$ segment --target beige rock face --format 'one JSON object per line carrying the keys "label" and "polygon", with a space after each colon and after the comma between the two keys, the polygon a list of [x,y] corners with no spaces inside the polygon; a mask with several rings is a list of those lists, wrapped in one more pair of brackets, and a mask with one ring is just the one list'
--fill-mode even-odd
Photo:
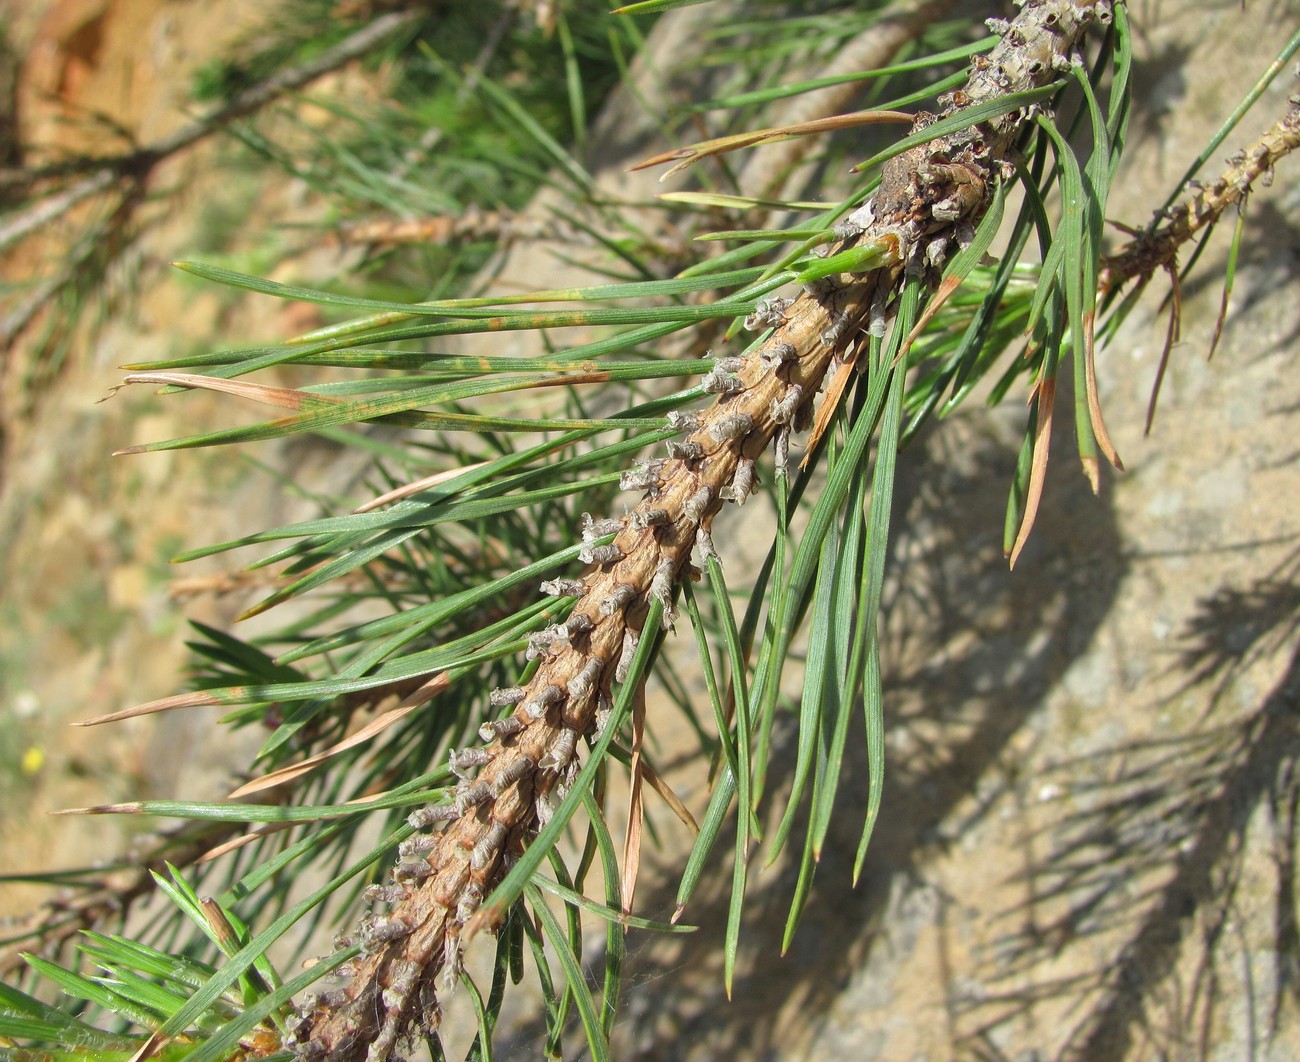
{"label": "beige rock face", "polygon": [[[1093,498],[1076,466],[1068,432],[1057,438],[1047,498],[1030,546],[1010,575],[1001,556],[1001,519],[1024,409],[970,410],[929,432],[902,459],[885,636],[889,759],[884,810],[861,883],[849,882],[867,782],[861,732],[856,732],[840,810],[801,929],[786,957],[778,952],[794,867],[757,871],[733,1003],[722,994],[720,948],[729,874],[702,888],[684,919],[704,927],[689,938],[633,938],[633,968],[615,1054],[624,1059],[1286,1059],[1300,1056],[1296,854],[1300,486],[1296,463],[1300,385],[1293,369],[1300,326],[1300,159],[1250,202],[1242,261],[1220,350],[1207,362],[1227,242],[1219,233],[1184,291],[1184,323],[1149,437],[1141,429],[1165,330],[1151,296],[1098,363],[1107,421],[1128,467]],[[160,264],[184,252],[194,231],[178,217],[145,242],[138,309],[79,350],[21,423],[10,423],[0,513],[4,588],[0,690],[16,747],[44,749],[45,764],[28,774],[6,757],[0,865],[29,868],[112,854],[122,839],[103,824],[45,818],[50,808],[142,796],[211,795],[245,752],[209,741],[212,719],[191,717],[68,735],[66,722],[174,691],[182,681],[181,614],[168,598],[164,557],[180,547],[290,518],[290,502],[228,460],[187,454],[106,461],[113,447],[228,422],[239,414],[225,402],[127,395],[94,405],[118,377],[112,365],[222,336],[264,337],[285,330],[258,302],[229,307],[166,278]],[[1142,224],[1295,25],[1293,5],[1133,5],[1138,40],[1133,141],[1109,211],[1116,219]],[[148,139],[181,119],[157,93],[217,45],[219,14],[253,5],[101,2],[55,5],[34,39],[26,122],[51,121],[89,94]],[[638,890],[641,914],[667,917],[688,836],[653,805],[663,842]],[[1219,153],[1225,156],[1274,121],[1296,83],[1283,77]],[[752,504],[732,524],[728,575],[739,580],[762,532]],[[531,1057],[543,1033],[520,1000],[501,1057]],[[697,814],[708,799],[697,762],[674,766],[669,780]],[[670,714],[657,725],[661,765],[691,744]],[[0,914],[24,909],[33,895],[5,890]],[[505,275],[535,281],[547,264],[531,259]],[[201,617],[220,622],[243,602],[217,601]],[[777,740],[793,750],[790,722]]]}
{"label": "beige rock face", "polygon": [[[283,511],[284,499],[237,457],[202,455],[111,459],[114,448],[232,422],[241,412],[200,395],[162,403],[144,388],[109,396],[125,362],[279,333],[281,308],[264,299],[233,304],[179,282],[167,263],[195,246],[210,206],[229,197],[234,183],[210,143],[162,165],[156,187],[186,190],[144,205],[140,214],[143,234],[123,260],[114,291],[129,287],[105,327],[80,335],[57,366],[35,353],[45,323],[39,320],[0,361],[3,467],[0,477],[0,699],[0,796],[7,813],[0,822],[0,865],[13,870],[80,865],[119,854],[132,831],[126,820],[49,819],[48,812],[64,807],[178,793],[192,784],[215,796],[243,757],[233,744],[208,742],[212,714],[131,722],[123,728],[71,729],[72,722],[176,691],[185,682],[184,617],[170,596],[170,556],[187,545],[229,537],[239,526]],[[266,8],[258,3],[106,2],[3,5],[9,49],[21,59],[16,108],[29,163],[73,153],[120,152],[127,146],[110,128],[126,129],[135,143],[148,143],[187,123],[189,81],[198,66],[221,54]],[[84,212],[75,210],[66,222],[6,253],[1,268],[8,281],[47,275]],[[226,624],[242,605],[229,598],[199,601],[187,613],[204,621]],[[0,885],[0,917],[17,914],[45,895],[35,890]],[[264,190],[259,209],[291,216],[293,191],[282,180]],[[214,573],[220,566],[199,564],[184,574]]]}

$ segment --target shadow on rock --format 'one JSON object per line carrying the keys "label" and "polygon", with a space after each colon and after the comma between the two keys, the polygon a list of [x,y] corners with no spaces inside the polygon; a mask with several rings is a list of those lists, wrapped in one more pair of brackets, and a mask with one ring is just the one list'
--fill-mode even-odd
{"label": "shadow on rock", "polygon": [[[1200,688],[1210,714],[1194,732],[1162,741],[1120,744],[1089,757],[1090,763],[1060,763],[1061,797],[1080,810],[1055,820],[1044,857],[1032,870],[1035,907],[1060,912],[1052,918],[1021,918],[1030,927],[1009,945],[1003,975],[1008,982],[1065,955],[1111,954],[1109,961],[1076,964],[1077,976],[979,1001],[989,1029],[1055,995],[1088,1002],[1060,1057],[1098,1060],[1128,1057],[1129,1052],[1178,1048],[1207,1058],[1212,1027],[1243,999],[1242,979],[1253,983],[1244,998],[1259,1001],[1236,1019],[1245,1040],[1263,1048],[1278,1032],[1280,1007],[1300,996],[1300,929],[1297,924],[1295,843],[1300,792],[1300,653],[1294,650],[1283,674],[1259,703],[1243,712],[1221,703],[1234,680],[1252,663],[1294,645],[1300,622],[1300,551],[1245,590],[1221,589],[1204,601],[1185,633],[1186,648],[1176,667],[1188,677],[1183,692]],[[1238,939],[1241,909],[1270,905],[1275,935],[1270,948],[1251,947]],[[1257,857],[1252,879],[1247,836],[1252,824],[1269,835],[1273,887],[1260,888]],[[1242,970],[1242,947],[1254,952],[1252,969]],[[1111,949],[1118,932],[1123,946]]]}

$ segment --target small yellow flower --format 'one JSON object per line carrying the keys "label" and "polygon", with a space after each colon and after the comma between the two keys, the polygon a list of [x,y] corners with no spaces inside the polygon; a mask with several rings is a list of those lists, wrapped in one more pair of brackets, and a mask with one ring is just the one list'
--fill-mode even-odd
{"label": "small yellow flower", "polygon": [[20,762],[20,769],[23,774],[29,776],[37,774],[44,767],[46,758],[44,749],[39,746],[31,745],[23,751]]}

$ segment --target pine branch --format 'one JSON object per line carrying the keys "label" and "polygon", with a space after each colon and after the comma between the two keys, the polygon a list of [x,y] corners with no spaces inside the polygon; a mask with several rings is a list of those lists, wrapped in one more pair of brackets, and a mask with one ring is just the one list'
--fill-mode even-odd
{"label": "pine branch", "polygon": [[1247,148],[1235,154],[1221,176],[1209,186],[1199,188],[1191,197],[1168,212],[1163,222],[1139,234],[1115,253],[1104,258],[1099,278],[1099,294],[1103,299],[1134,279],[1143,287],[1158,270],[1173,271],[1180,248],[1201,232],[1216,223],[1227,209],[1244,202],[1257,181],[1270,182],[1275,165],[1300,146],[1300,95],[1289,97],[1287,112]]}
{"label": "pine branch", "polygon": [[[82,165],[99,166],[93,174],[39,202],[0,228],[0,249],[67,214],[76,205],[113,186],[119,179],[138,183],[162,161],[198,143],[232,123],[364,55],[392,37],[414,26],[421,16],[413,12],[395,12],[381,16],[313,60],[284,71],[248,89],[209,114],[144,147],[116,157],[83,161]],[[26,175],[27,179],[39,180],[50,174],[42,172]]]}
{"label": "pine branch", "polygon": [[470,206],[462,214],[415,218],[379,218],[350,221],[340,224],[335,239],[343,245],[365,244],[375,248],[407,244],[446,244],[481,241],[507,246],[516,241],[542,241],[575,242],[580,235],[573,226],[558,218],[537,218],[506,210],[483,210]]}
{"label": "pine branch", "polygon": [[[438,1025],[438,977],[451,985],[459,975],[462,944],[479,926],[496,927],[505,915],[502,900],[481,909],[512,861],[549,817],[577,769],[577,741],[598,731],[639,639],[656,635],[644,629],[649,613],[671,622],[675,587],[687,576],[692,548],[711,552],[710,524],[725,500],[743,501],[752,480],[753,461],[773,443],[782,462],[793,424],[804,420],[832,367],[851,361],[865,333],[881,334],[906,272],[932,269],[966,239],[989,204],[994,184],[1013,167],[1012,152],[1036,107],[1023,106],[914,148],[887,163],[879,192],[840,227],[837,251],[875,248],[878,264],[861,274],[815,281],[792,299],[771,300],[748,324],[772,330],[745,358],[721,360],[704,384],[718,396],[709,410],[677,420],[687,437],[671,444],[668,459],[646,462],[625,474],[624,485],[645,492],[626,519],[587,522],[583,558],[592,566],[581,580],[557,580],[548,591],[577,598],[567,621],[533,638],[530,652],[539,667],[527,685],[494,693],[492,703],[518,705],[511,716],[483,727],[484,747],[453,753],[453,768],[465,775],[454,802],[415,813],[413,825],[441,829],[411,839],[396,872],[390,912],[364,920],[349,986],[311,1002],[287,1042],[303,1058],[386,1061],[403,1038]],[[974,61],[968,86],[946,98],[941,115],[919,115],[913,130],[1013,93],[1040,88],[1079,61],[1076,52],[1089,25],[1111,20],[1110,0],[1046,0],[1027,4],[1012,23],[990,23],[1003,39],[991,53]]]}
{"label": "pine branch", "polygon": [[406,11],[384,14],[311,61],[283,71],[250,88],[207,115],[144,147],[114,157],[78,160],[74,165],[61,165],[34,172],[18,172],[11,183],[32,187],[93,167],[95,171],[70,184],[45,193],[0,226],[0,250],[65,217],[79,205],[103,196],[112,204],[108,218],[93,235],[67,255],[61,267],[44,280],[0,318],[0,350],[6,350],[60,294],[98,275],[89,266],[109,248],[114,248],[144,197],[150,178],[160,163],[296,90],[358,58],[418,23],[420,13]]}

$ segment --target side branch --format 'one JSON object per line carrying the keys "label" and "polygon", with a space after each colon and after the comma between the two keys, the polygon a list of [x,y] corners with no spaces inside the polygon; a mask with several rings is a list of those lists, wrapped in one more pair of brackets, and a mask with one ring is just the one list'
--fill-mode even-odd
{"label": "side branch", "polygon": [[[161,161],[190,147],[221,129],[373,50],[378,45],[415,25],[420,16],[405,11],[382,15],[329,50],[302,65],[281,72],[245,90],[204,117],[191,122],[156,142],[122,155],[80,161],[78,165],[94,166],[94,173],[44,199],[0,227],[0,250],[67,213],[73,206],[111,187],[118,180],[140,181]],[[0,181],[7,184],[63,177],[69,167],[57,166],[36,172],[10,171],[0,173]]]}
{"label": "side branch", "polygon": [[1288,111],[1249,147],[1233,156],[1228,167],[1213,184],[1199,189],[1190,199],[1172,209],[1162,223],[1138,235],[1114,254],[1106,257],[1099,275],[1099,293],[1103,298],[1135,278],[1144,286],[1157,270],[1173,270],[1180,247],[1201,231],[1216,222],[1228,208],[1244,202],[1257,180],[1269,181],[1277,163],[1300,146],[1300,95],[1290,97]]}

